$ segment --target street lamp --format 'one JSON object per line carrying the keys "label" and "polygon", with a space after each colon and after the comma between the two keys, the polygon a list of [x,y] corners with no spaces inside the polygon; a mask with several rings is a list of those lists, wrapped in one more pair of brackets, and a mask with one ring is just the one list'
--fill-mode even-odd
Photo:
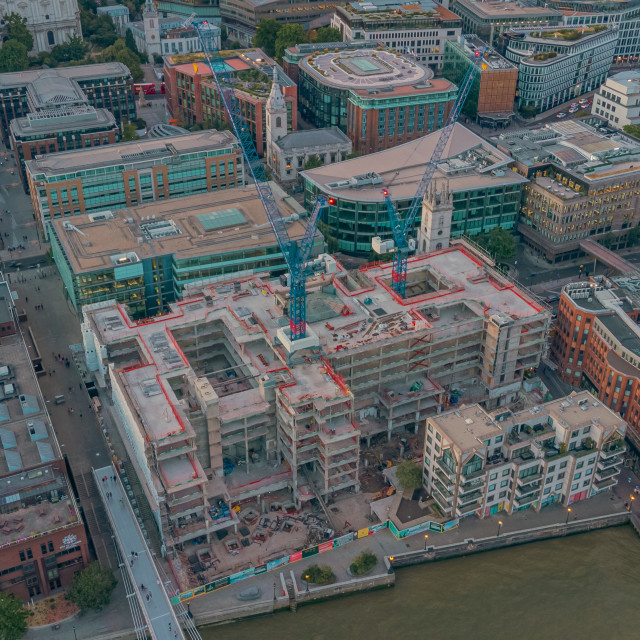
{"label": "street lamp", "polygon": [[75,625],[74,627],[73,625],[74,639],[77,640],[77,637]]}
{"label": "street lamp", "polygon": [[276,583],[274,580],[273,587],[273,598],[275,602],[276,600]]}
{"label": "street lamp", "polygon": [[424,548],[425,552],[427,548],[427,543],[429,536],[428,534],[425,534],[424,539]]}
{"label": "street lamp", "polygon": [[309,590],[309,575],[307,574],[305,574],[306,587],[306,591],[308,594]]}
{"label": "street lamp", "polygon": [[497,537],[500,535],[502,524],[503,526],[503,522],[500,519],[498,522]]}
{"label": "street lamp", "polygon": [[567,514],[565,524],[568,524],[568,520],[572,511],[572,509],[571,508],[567,508]]}

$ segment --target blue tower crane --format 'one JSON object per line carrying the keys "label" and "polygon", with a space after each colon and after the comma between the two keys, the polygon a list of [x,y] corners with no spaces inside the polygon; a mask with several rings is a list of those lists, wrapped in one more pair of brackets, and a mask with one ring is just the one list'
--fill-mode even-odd
{"label": "blue tower crane", "polygon": [[242,112],[241,106],[230,81],[225,82],[224,78],[232,71],[224,61],[215,46],[214,32],[207,21],[193,23],[202,44],[205,58],[212,72],[213,78],[229,121],[242,149],[246,167],[254,182],[259,196],[290,272],[290,291],[289,310],[291,341],[306,337],[306,287],[305,266],[310,256],[320,213],[326,203],[324,196],[318,196],[308,220],[303,238],[299,243],[290,238],[282,215],[279,210],[262,164],[260,160],[247,123]]}
{"label": "blue tower crane", "polygon": [[[479,68],[473,61],[463,80],[456,100],[453,106],[430,159],[427,163],[426,167],[406,216],[401,220],[392,201],[390,192],[385,188],[383,192],[389,216],[395,247],[393,255],[392,276],[392,287],[403,299],[406,294],[407,260],[410,249],[408,236],[411,231],[425,194],[431,182],[436,169],[474,81]],[[485,50],[476,54],[482,59],[485,54]]]}

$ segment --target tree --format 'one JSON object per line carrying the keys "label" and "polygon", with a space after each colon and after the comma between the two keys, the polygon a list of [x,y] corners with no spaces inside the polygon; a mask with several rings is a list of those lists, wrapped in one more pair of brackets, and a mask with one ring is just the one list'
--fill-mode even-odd
{"label": "tree", "polygon": [[602,237],[597,239],[598,243],[599,243],[603,246],[608,249],[613,245],[616,240],[616,236],[612,232],[608,232]]}
{"label": "tree", "polygon": [[139,58],[141,62],[146,62],[147,57],[146,54],[142,54],[138,49],[134,38],[131,29],[127,29],[125,39],[125,44],[127,48],[131,51]]}
{"label": "tree", "polygon": [[104,50],[98,57],[99,62],[111,62],[116,61],[125,64],[130,70],[134,82],[141,82],[144,77],[144,73],[140,64],[139,58],[131,51],[127,48],[124,39],[118,39],[114,44]]}
{"label": "tree", "polygon": [[88,46],[86,43],[80,36],[74,35],[65,43],[54,46],[50,54],[50,62],[54,64],[54,65],[67,63],[84,59],[88,51]]}
{"label": "tree", "polygon": [[226,26],[225,25],[221,25],[221,40],[222,42],[226,42],[228,38],[228,31]]}
{"label": "tree", "polygon": [[478,237],[478,243],[486,249],[497,263],[505,263],[515,258],[517,250],[515,239],[511,233],[501,227],[494,227],[488,234]]}
{"label": "tree", "polygon": [[304,170],[314,169],[323,166],[323,162],[321,158],[317,155],[311,155],[304,165]]}
{"label": "tree", "polygon": [[111,595],[117,583],[112,571],[103,567],[97,562],[93,562],[82,571],[74,576],[71,586],[67,594],[67,598],[76,604],[83,610],[91,609],[100,611],[105,606],[109,604]]}
{"label": "tree", "polygon": [[374,567],[377,563],[377,558],[375,554],[369,550],[365,550],[354,558],[349,568],[352,575],[361,575],[366,573]]}
{"label": "tree", "polygon": [[27,20],[18,14],[16,13],[11,13],[4,18],[6,29],[7,40],[15,40],[23,44],[28,52],[33,48],[34,42],[32,34],[29,31],[27,27]]}
{"label": "tree", "polygon": [[628,233],[627,238],[627,246],[634,246],[640,242],[640,226],[636,226],[631,229]]}
{"label": "tree", "polygon": [[320,28],[316,30],[315,35],[313,42],[323,43],[327,43],[342,42],[343,38],[342,33],[339,29],[329,26],[325,26]]}
{"label": "tree", "polygon": [[0,51],[0,73],[14,72],[26,70],[29,64],[26,46],[16,40],[9,40],[4,42]]}
{"label": "tree", "polygon": [[306,42],[307,40],[305,32],[301,25],[292,23],[283,25],[278,31],[275,43],[275,57],[281,64],[284,52],[287,47]]}
{"label": "tree", "polygon": [[123,132],[121,140],[125,142],[128,141],[139,140],[139,135],[137,134],[136,125],[129,123],[125,123],[123,126]]}
{"label": "tree", "polygon": [[277,36],[281,26],[275,19],[262,19],[259,24],[256,30],[256,36],[254,36],[253,41],[254,46],[259,47],[269,56],[272,57],[275,55],[275,45]]}
{"label": "tree", "polygon": [[25,609],[22,602],[12,594],[5,592],[0,592],[0,637],[4,640],[18,640],[23,637],[27,629],[26,618],[28,617],[28,613]]}
{"label": "tree", "polygon": [[404,461],[397,466],[396,475],[402,489],[407,492],[412,492],[416,489],[422,486],[422,474],[420,469],[417,465],[410,461]]}
{"label": "tree", "polygon": [[623,127],[623,131],[628,134],[635,137],[640,139],[640,125],[626,125]]}

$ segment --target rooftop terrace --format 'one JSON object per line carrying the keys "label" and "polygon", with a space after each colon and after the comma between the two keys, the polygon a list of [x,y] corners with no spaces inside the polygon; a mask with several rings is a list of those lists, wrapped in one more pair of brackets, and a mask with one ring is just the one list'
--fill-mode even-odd
{"label": "rooftop terrace", "polygon": [[513,19],[518,17],[531,18],[547,16],[554,16],[563,17],[560,12],[555,10],[528,4],[524,4],[520,2],[502,1],[497,0],[478,2],[471,0],[457,0],[457,3],[468,11],[486,19],[493,19],[502,17]]}

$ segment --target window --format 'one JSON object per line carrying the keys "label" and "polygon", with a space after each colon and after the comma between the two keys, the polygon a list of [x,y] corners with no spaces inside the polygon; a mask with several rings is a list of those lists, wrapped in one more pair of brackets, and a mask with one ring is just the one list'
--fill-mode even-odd
{"label": "window", "polygon": [[509,469],[505,469],[502,473],[503,478],[504,476],[508,476],[510,472]]}
{"label": "window", "polygon": [[571,485],[571,490],[573,491],[577,489],[579,485],[579,483],[575,483]]}
{"label": "window", "polygon": [[560,491],[562,488],[563,485],[564,484],[560,483],[556,485],[555,489],[556,491]]}
{"label": "window", "polygon": [[492,473],[494,474],[491,474],[489,479],[491,480],[495,480],[496,479],[498,475],[497,473]]}
{"label": "window", "polygon": [[565,461],[561,463],[559,468],[561,469],[566,468],[567,464],[567,461]]}
{"label": "window", "polygon": [[500,499],[504,498],[507,494],[507,492],[505,491],[503,491],[499,493],[499,497]]}
{"label": "window", "polygon": [[507,486],[508,482],[508,480],[505,480],[500,483],[500,487],[504,487]]}
{"label": "window", "polygon": [[581,469],[584,465],[584,461],[579,462],[576,466],[576,469]]}
{"label": "window", "polygon": [[492,485],[490,485],[488,490],[490,491],[494,491],[496,487],[496,485],[494,484]]}
{"label": "window", "polygon": [[52,46],[55,45],[55,37],[53,31],[47,31],[47,38],[48,44]]}

